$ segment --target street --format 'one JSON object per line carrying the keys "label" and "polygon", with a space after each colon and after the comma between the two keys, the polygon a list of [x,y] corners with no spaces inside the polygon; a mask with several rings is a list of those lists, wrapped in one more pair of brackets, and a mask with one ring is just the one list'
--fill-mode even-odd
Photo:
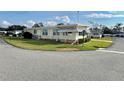
{"label": "street", "polygon": [[0,40],[0,80],[3,81],[30,81],[73,81],[99,81],[103,81],[124,80],[124,38],[116,38],[116,39],[112,47],[109,48],[104,50],[90,51],[79,51],[71,52],[43,51],[26,50],[17,48],[7,44],[1,39]]}

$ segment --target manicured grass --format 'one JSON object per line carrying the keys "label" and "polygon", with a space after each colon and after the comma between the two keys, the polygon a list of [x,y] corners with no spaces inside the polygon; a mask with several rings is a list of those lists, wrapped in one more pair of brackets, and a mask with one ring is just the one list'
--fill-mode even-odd
{"label": "manicured grass", "polygon": [[8,43],[14,46],[21,48],[27,49],[40,50],[46,50],[53,51],[66,49],[64,50],[95,50],[99,48],[106,48],[110,46],[111,46],[112,42],[103,42],[105,41],[101,42],[93,41],[92,40],[84,44],[82,45],[84,46],[79,45],[75,45],[67,44],[62,43],[48,40],[35,40],[29,39],[17,38],[11,37],[13,38],[7,37],[5,37],[4,40]]}

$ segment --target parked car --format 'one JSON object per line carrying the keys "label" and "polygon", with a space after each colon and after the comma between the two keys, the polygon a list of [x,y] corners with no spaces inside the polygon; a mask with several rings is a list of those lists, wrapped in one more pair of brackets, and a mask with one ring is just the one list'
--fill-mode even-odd
{"label": "parked car", "polygon": [[112,34],[103,34],[103,37],[112,37]]}
{"label": "parked car", "polygon": [[114,34],[113,37],[124,37],[124,34]]}

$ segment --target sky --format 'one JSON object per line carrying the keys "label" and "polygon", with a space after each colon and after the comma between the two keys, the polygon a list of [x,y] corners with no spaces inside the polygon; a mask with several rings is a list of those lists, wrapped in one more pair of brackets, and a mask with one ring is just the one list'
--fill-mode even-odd
{"label": "sky", "polygon": [[124,25],[124,11],[78,11],[80,12],[74,11],[0,11],[0,26],[4,27],[8,27],[10,25],[16,24],[20,25],[24,25],[28,27],[31,27],[33,24],[41,22],[45,25],[52,26],[62,22],[63,23],[68,23],[73,24],[78,22],[77,20],[79,16],[79,23],[87,25],[96,24],[100,24],[108,26],[112,26],[116,24],[117,23],[123,23]]}

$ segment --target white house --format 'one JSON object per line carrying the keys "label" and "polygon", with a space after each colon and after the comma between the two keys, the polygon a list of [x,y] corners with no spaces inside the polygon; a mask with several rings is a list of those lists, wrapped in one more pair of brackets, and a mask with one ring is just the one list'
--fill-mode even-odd
{"label": "white house", "polygon": [[77,40],[82,40],[84,38],[88,38],[89,32],[88,27],[87,25],[75,24],[71,24],[69,25],[59,25],[51,27],[40,27],[28,28],[24,29],[24,32],[28,32],[32,33],[33,37],[40,39],[47,39],[59,41],[64,42],[69,42],[71,43],[79,41]]}
{"label": "white house", "polygon": [[0,31],[0,35],[3,35],[7,33],[7,31]]}
{"label": "white house", "polygon": [[119,28],[121,28],[120,31],[120,32],[124,32],[124,26],[123,25]]}
{"label": "white house", "polygon": [[102,36],[102,32],[101,28],[95,27],[97,28],[91,28],[90,30],[92,39],[93,38],[101,38]]}
{"label": "white house", "polygon": [[12,32],[15,32],[13,33],[17,35],[23,32],[22,31],[22,30],[16,30]]}

